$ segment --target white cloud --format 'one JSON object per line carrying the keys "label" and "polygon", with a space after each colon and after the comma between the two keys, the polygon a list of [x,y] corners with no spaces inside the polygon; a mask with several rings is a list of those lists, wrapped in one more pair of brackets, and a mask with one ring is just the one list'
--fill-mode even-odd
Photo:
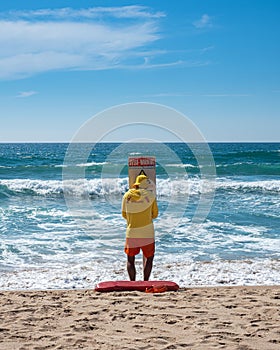
{"label": "white cloud", "polygon": [[[53,70],[94,70],[130,67],[134,67],[137,56],[149,57],[149,45],[160,38],[157,19],[165,15],[159,12],[152,12],[149,8],[141,6],[124,6],[126,7],[100,8],[74,10],[69,8],[54,10],[47,9],[32,11],[2,13],[0,21],[0,79],[18,79]],[[145,66],[144,58],[136,64]],[[94,19],[102,16],[102,21]],[[164,55],[159,51],[157,55]]]}
{"label": "white cloud", "polygon": [[24,92],[19,92],[17,96],[17,97],[22,98],[26,98],[34,95],[38,93],[39,92],[33,91],[22,91]]}
{"label": "white cloud", "polygon": [[200,19],[194,22],[193,23],[193,24],[196,28],[201,29],[212,27],[212,23],[211,18],[209,15],[205,14],[204,13]]}
{"label": "white cloud", "polygon": [[253,95],[251,94],[241,94],[238,93],[234,94],[205,94],[201,96],[208,97],[249,97]]}
{"label": "white cloud", "polygon": [[114,7],[99,7],[83,9],[62,8],[58,9],[43,9],[27,11],[12,11],[8,12],[8,15],[15,18],[30,18],[30,16],[33,18],[60,18],[58,19],[67,18],[65,19],[74,18],[88,18],[88,19],[105,17],[124,18],[132,18],[136,19],[151,18],[158,18],[165,17],[164,13],[159,11],[155,12],[152,12],[151,9],[145,6],[135,5],[130,6]]}

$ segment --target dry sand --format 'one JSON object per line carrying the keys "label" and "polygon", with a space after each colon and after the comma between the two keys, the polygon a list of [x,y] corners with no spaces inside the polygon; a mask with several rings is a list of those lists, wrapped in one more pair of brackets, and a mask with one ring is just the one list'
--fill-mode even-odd
{"label": "dry sand", "polygon": [[271,287],[223,287],[182,289],[177,292],[169,292],[158,294],[148,294],[141,292],[117,292],[101,294],[90,290],[52,291],[34,291],[0,292],[1,307],[0,312],[0,349],[10,350],[15,349],[27,350],[34,349],[132,349],[200,349],[276,350],[280,348],[280,285]]}

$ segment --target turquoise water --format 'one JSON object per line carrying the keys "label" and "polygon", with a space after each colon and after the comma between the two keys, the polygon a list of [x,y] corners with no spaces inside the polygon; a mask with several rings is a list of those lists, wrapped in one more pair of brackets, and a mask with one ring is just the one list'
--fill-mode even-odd
{"label": "turquoise water", "polygon": [[[280,196],[280,143],[217,143],[209,145],[214,160],[215,180],[213,176],[213,169],[208,170],[211,166],[201,144],[187,145],[180,143],[152,144],[131,144],[101,143],[96,145],[80,144],[75,145],[75,155],[71,164],[65,161],[68,144],[32,144],[0,144],[0,215],[1,219],[0,266],[0,289],[72,288],[92,288],[99,280],[116,279],[127,279],[125,267],[126,258],[123,249],[125,223],[120,214],[121,198],[128,187],[127,170],[127,157],[133,155],[154,155],[157,161],[157,195],[159,207],[159,218],[155,220],[156,236],[156,254],[152,279],[172,279],[182,286],[197,285],[280,284],[280,234],[279,230]],[[137,259],[138,279],[141,279],[141,258]],[[201,221],[194,220],[196,213],[202,211]]]}

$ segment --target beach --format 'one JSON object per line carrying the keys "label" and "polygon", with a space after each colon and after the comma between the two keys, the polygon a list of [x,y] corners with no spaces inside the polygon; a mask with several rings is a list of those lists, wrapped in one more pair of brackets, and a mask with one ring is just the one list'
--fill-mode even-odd
{"label": "beach", "polygon": [[269,350],[279,349],[280,343],[280,286],[220,286],[213,287],[183,288],[176,292],[149,294],[142,292],[122,292],[100,293],[92,289],[76,290],[65,290],[1,291],[0,296],[0,349],[18,350],[45,349],[181,349],[208,349]]}
{"label": "beach", "polygon": [[[15,1],[0,1],[0,114],[1,124],[0,147],[0,350],[181,350],[280,350],[280,91],[279,63],[280,1],[136,1]],[[141,283],[136,292],[134,283],[114,283],[127,280],[153,281],[153,285]],[[114,284],[114,292],[100,290]]]}
{"label": "beach", "polygon": [[[68,144],[0,144],[1,163],[0,170],[0,214],[1,224],[0,261],[0,350],[91,349],[183,349],[275,350],[280,348],[280,277],[279,194],[280,190],[279,167],[280,143],[248,144],[211,144],[217,173],[214,191],[212,180],[202,176],[201,171],[209,168],[207,164],[201,165],[197,160],[203,152],[203,145],[197,144],[190,149],[183,143],[153,144],[125,144],[103,143],[93,146],[79,144],[76,151],[82,153],[72,165],[65,161]],[[121,200],[128,187],[127,157],[140,155],[157,156],[157,196],[160,216],[155,220],[156,250],[151,280],[172,280],[180,286],[179,291],[154,294],[139,292],[117,292],[101,294],[94,291],[94,286],[101,281],[127,279],[126,258],[124,251],[125,223],[121,215]],[[142,255],[136,258],[137,280],[142,279]],[[91,154],[84,162],[83,155],[89,149]],[[178,155],[178,161],[169,156],[171,151]]]}

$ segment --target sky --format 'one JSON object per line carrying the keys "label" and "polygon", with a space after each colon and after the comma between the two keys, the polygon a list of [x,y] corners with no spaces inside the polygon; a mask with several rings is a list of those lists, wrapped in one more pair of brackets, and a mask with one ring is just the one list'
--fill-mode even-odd
{"label": "sky", "polygon": [[163,0],[116,1],[58,0],[10,0],[0,2],[0,142],[69,142],[80,127],[96,114],[117,105],[138,102],[146,102],[164,105],[184,114],[194,123],[208,142],[280,142],[280,0],[198,0],[177,1]]}

